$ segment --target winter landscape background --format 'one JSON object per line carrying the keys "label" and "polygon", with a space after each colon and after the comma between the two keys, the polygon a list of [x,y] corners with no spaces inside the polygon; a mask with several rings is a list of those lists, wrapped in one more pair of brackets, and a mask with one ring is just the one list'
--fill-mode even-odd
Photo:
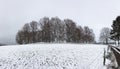
{"label": "winter landscape background", "polygon": [[119,59],[120,55],[120,17],[120,1],[116,0],[18,0],[0,0],[0,69],[119,69],[120,67],[120,63]]}

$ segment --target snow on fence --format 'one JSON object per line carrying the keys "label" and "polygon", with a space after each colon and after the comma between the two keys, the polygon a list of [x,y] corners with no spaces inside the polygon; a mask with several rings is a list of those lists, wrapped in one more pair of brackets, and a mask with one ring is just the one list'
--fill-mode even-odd
{"label": "snow on fence", "polygon": [[116,47],[112,46],[111,45],[111,50],[114,54],[118,65],[119,68],[120,66],[120,49]]}

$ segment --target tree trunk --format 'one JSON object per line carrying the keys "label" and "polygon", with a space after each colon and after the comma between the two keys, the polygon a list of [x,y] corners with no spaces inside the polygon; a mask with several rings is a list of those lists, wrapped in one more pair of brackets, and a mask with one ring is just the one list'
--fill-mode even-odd
{"label": "tree trunk", "polygon": [[108,39],[106,37],[106,44],[108,44]]}
{"label": "tree trunk", "polygon": [[119,36],[118,38],[118,47],[119,45]]}
{"label": "tree trunk", "polygon": [[118,47],[119,45],[119,39],[118,41]]}
{"label": "tree trunk", "polygon": [[106,51],[104,48],[104,55],[103,60],[104,58],[103,63],[103,65],[105,65],[106,59],[105,57]]}

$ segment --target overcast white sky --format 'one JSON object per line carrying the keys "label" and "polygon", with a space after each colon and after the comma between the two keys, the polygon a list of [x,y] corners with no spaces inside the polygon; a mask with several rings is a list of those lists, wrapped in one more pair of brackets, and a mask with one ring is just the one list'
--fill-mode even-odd
{"label": "overcast white sky", "polygon": [[40,19],[41,18],[45,16],[52,17],[58,16],[60,19],[64,19],[67,18],[71,19],[77,23],[79,25],[84,26],[86,25],[93,29],[95,34],[96,34],[96,38],[98,41],[99,33],[102,27],[111,27],[112,22],[116,17],[116,16],[120,15],[120,0],[0,0],[0,43],[15,43],[15,36],[17,32],[24,24],[32,21],[33,20],[39,21]]}

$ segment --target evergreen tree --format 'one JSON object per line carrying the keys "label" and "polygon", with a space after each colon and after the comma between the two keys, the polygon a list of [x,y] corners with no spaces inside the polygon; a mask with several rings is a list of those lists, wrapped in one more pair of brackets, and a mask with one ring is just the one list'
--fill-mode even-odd
{"label": "evergreen tree", "polygon": [[113,21],[112,29],[110,33],[111,37],[111,39],[116,41],[117,39],[118,43],[118,47],[119,46],[120,34],[120,16],[119,16],[116,18],[117,19]]}

